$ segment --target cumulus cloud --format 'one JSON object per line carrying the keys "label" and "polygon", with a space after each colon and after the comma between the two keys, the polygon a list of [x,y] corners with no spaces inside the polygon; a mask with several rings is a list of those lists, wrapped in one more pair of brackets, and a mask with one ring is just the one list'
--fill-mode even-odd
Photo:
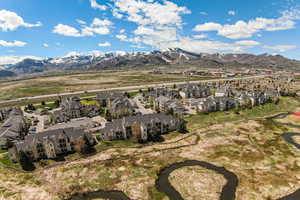
{"label": "cumulus cloud", "polygon": [[92,26],[110,26],[114,24],[110,21],[106,19],[102,20],[98,18],[94,18],[93,23],[92,21]]}
{"label": "cumulus cloud", "polygon": [[41,22],[37,22],[36,24],[33,24],[25,22],[23,18],[14,12],[13,12],[6,10],[0,10],[0,30],[5,31],[13,31],[17,29],[19,27],[38,27],[42,25]]}
{"label": "cumulus cloud", "polygon": [[125,41],[127,38],[127,36],[123,34],[118,34],[120,35],[116,35],[116,38],[121,39],[119,40]]}
{"label": "cumulus cloud", "polygon": [[236,41],[235,43],[239,45],[250,46],[256,46],[260,44],[259,42],[251,40],[242,40],[240,41]]}
{"label": "cumulus cloud", "polygon": [[61,35],[67,36],[78,37],[82,36],[79,31],[75,28],[67,25],[61,24],[59,24],[55,26],[53,32]]}
{"label": "cumulus cloud", "polygon": [[197,53],[201,53],[205,52],[209,53],[224,52],[230,52],[234,51],[235,52],[239,52],[249,48],[248,46],[240,45],[233,43],[229,43],[217,41],[205,40],[195,40],[191,38],[187,37],[183,37],[185,38],[181,38],[177,41],[166,43],[164,44],[164,48],[163,47],[162,45],[162,49],[166,48],[181,48],[188,51]]}
{"label": "cumulus cloud", "polygon": [[233,16],[237,13],[235,11],[231,10],[229,12],[228,10],[228,15],[231,15]]}
{"label": "cumulus cloud", "polygon": [[101,47],[110,47],[112,45],[108,42],[103,42],[105,43],[99,43],[98,46]]}
{"label": "cumulus cloud", "polygon": [[206,34],[196,34],[198,35],[193,35],[193,38],[198,39],[203,39],[208,37],[208,35]]}
{"label": "cumulus cloud", "polygon": [[78,23],[82,25],[86,25],[88,23],[82,20],[78,19],[76,20],[77,22]]}
{"label": "cumulus cloud", "polygon": [[161,25],[176,25],[181,26],[182,22],[181,14],[188,14],[192,12],[185,7],[181,7],[174,3],[170,1],[165,1],[162,3],[152,1],[148,2],[136,0],[114,0],[115,6],[113,12],[114,16],[121,18],[126,17],[128,21],[134,22],[141,25],[148,25],[152,24]]}
{"label": "cumulus cloud", "polygon": [[203,11],[201,11],[200,14],[205,16],[209,14],[208,13]]}
{"label": "cumulus cloud", "polygon": [[103,54],[102,52],[97,50],[92,50],[94,51],[84,52],[71,51],[64,56],[65,57],[71,57],[82,56],[89,55],[99,57],[97,56],[102,56]]}
{"label": "cumulus cloud", "polygon": [[272,46],[267,45],[263,46],[263,48],[268,49],[270,49],[276,51],[283,52],[297,48],[297,46],[293,45],[276,45]]}
{"label": "cumulus cloud", "polygon": [[200,32],[211,31],[218,30],[222,29],[222,25],[216,23],[210,22],[206,23],[200,25],[196,25],[196,28],[195,26],[194,31]]}
{"label": "cumulus cloud", "polygon": [[129,0],[114,0],[114,4],[112,12],[115,17],[125,19],[129,21],[137,24],[139,26],[133,32],[134,36],[130,37],[123,34],[125,31],[120,32],[120,34],[115,36],[120,40],[135,43],[135,46],[141,46],[141,44],[146,44],[152,46],[164,46],[163,43],[174,41],[178,39],[177,31],[181,28],[183,24],[182,15],[191,13],[191,11],[184,6],[180,6],[170,1],[157,1],[153,0],[151,1]]}
{"label": "cumulus cloud", "polygon": [[96,0],[90,0],[91,6],[91,7],[95,9],[99,9],[103,11],[107,9],[107,6],[106,5],[102,5],[98,4]]}
{"label": "cumulus cloud", "polygon": [[2,40],[0,40],[0,46],[7,47],[22,47],[26,45],[28,43],[24,42],[15,40],[13,42],[9,42]]}
{"label": "cumulus cloud", "polygon": [[75,37],[93,36],[96,34],[102,35],[106,35],[110,33],[110,28],[113,24],[112,22],[106,19],[104,19],[94,18],[92,23],[88,26],[86,25],[81,23],[83,26],[79,29],[73,27],[68,25],[60,24],[59,24],[55,26],[53,31],[54,33],[66,36]]}
{"label": "cumulus cloud", "polygon": [[[114,0],[114,4],[112,8],[113,15],[118,18],[122,18],[127,20],[136,24],[137,28],[132,32],[133,36],[120,33],[115,37],[123,41],[131,42],[136,47],[146,45],[159,49],[174,48],[181,48],[190,51],[199,53],[202,52],[237,51],[242,51],[255,45],[249,42],[231,43],[207,40],[202,40],[209,36],[206,34],[197,34],[192,37],[183,37],[179,34],[183,24],[182,15],[191,13],[186,7],[182,7],[170,1],[153,1],[125,0]],[[208,31],[222,28],[222,25],[215,23],[208,23],[202,26],[202,30]]]}
{"label": "cumulus cloud", "polygon": [[217,31],[218,34],[227,38],[233,39],[248,38],[252,37],[256,33],[263,31],[273,31],[286,30],[295,28],[296,20],[300,20],[300,10],[294,10],[290,11],[283,11],[281,17],[277,18],[269,19],[260,17],[250,20],[246,22],[242,20],[237,21],[235,24],[228,24],[222,25],[217,23],[211,22],[200,24],[195,26],[194,31],[200,32],[211,31]]}
{"label": "cumulus cloud", "polygon": [[46,43],[43,43],[43,47],[48,48],[50,46]]}
{"label": "cumulus cloud", "polygon": [[11,55],[13,56],[0,56],[0,65],[16,64],[17,63],[27,58],[38,60],[42,60],[43,59],[39,57],[29,56],[17,56]]}

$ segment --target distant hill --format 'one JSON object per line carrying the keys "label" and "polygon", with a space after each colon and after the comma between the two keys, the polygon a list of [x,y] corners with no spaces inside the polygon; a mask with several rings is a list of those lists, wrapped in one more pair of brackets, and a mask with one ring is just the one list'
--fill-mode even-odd
{"label": "distant hill", "polygon": [[293,70],[300,71],[300,61],[289,59],[280,55],[274,55],[264,54],[260,55],[244,54],[198,54],[186,51],[177,48],[175,49],[171,49],[164,51],[141,52],[129,53],[125,52],[101,54],[102,55],[85,54],[87,55],[82,54],[65,57],[44,59],[45,60],[37,59],[27,58],[18,63],[7,66],[5,70],[18,74],[30,74],[38,72],[45,72],[55,70],[55,71],[78,70],[86,71],[89,70],[116,69],[124,67],[128,67],[137,68],[146,66],[179,65],[193,65],[208,68],[263,68]]}
{"label": "distant hill", "polygon": [[0,78],[3,78],[16,76],[16,74],[14,72],[5,70],[0,70]]}

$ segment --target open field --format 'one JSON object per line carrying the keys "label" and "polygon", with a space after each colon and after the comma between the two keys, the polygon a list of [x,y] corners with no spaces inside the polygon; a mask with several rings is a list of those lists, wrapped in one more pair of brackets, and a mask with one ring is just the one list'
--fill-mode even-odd
{"label": "open field", "polygon": [[62,93],[69,92],[91,90],[96,89],[116,87],[125,86],[129,86],[142,85],[154,83],[174,82],[200,80],[212,79],[217,77],[190,76],[180,75],[173,75],[159,74],[157,75],[149,74],[149,71],[134,71],[126,72],[114,72],[83,74],[79,74],[60,76],[55,76],[35,78],[30,79],[26,80],[12,81],[4,82],[5,81],[0,82],[0,99],[11,99],[23,97],[37,96],[41,95]]}
{"label": "open field", "polygon": [[[51,167],[39,168],[33,173],[24,173],[8,169],[2,166],[10,166],[10,163],[6,161],[0,165],[1,174],[0,179],[0,198],[9,199],[47,199],[62,199],[67,198],[74,194],[102,189],[107,190],[117,189],[125,192],[130,198],[138,200],[148,199],[167,200],[165,195],[157,191],[154,185],[158,172],[163,168],[173,163],[188,160],[199,160],[225,167],[236,174],[240,180],[236,195],[238,200],[266,199],[265,200],[275,199],[293,192],[300,187],[300,151],[282,139],[281,134],[290,130],[290,128],[264,119],[262,117],[274,115],[278,113],[292,111],[299,107],[299,102],[292,98],[283,98],[278,105],[270,104],[248,110],[239,111],[239,115],[235,111],[213,113],[206,115],[196,115],[187,117],[189,133],[184,135],[176,133],[165,136],[166,141],[162,143],[157,143],[138,148],[129,141],[121,141],[102,143],[97,147],[99,153],[83,159],[78,155],[73,156],[79,159],[62,163]],[[198,167],[189,167],[178,170],[171,174],[171,181],[174,186],[187,199],[211,199],[217,196],[224,183],[222,176]],[[181,177],[186,177],[186,181],[182,181]],[[293,131],[300,131],[294,128]],[[35,196],[31,196],[34,191]],[[198,193],[200,188],[202,192]]]}

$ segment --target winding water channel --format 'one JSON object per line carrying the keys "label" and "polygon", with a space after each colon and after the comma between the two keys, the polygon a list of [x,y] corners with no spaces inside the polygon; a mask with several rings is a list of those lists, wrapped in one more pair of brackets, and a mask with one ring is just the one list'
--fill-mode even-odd
{"label": "winding water channel", "polygon": [[[207,162],[194,160],[188,160],[183,162],[175,163],[161,170],[158,175],[158,178],[155,183],[156,189],[168,196],[170,200],[184,200],[180,193],[173,187],[169,180],[169,177],[172,172],[176,170],[184,167],[195,166],[199,166],[207,169],[212,170],[224,176],[227,182],[223,187],[220,196],[219,200],[234,200],[236,196],[236,190],[238,186],[239,181],[237,175],[223,167],[217,166]],[[70,200],[90,200],[98,198],[101,198],[113,200],[131,200],[124,192],[120,191],[106,191],[101,190],[80,195],[73,196]],[[295,147],[300,150],[300,144],[296,142],[293,138],[295,136],[300,136],[300,133],[293,132],[281,134],[284,140]],[[282,113],[265,119],[270,120],[274,122],[295,128],[300,128],[300,125],[279,122],[273,121],[276,119],[282,119],[291,114],[289,113]],[[293,193],[277,200],[300,200],[300,189]]]}
{"label": "winding water channel", "polygon": [[168,167],[161,170],[157,177],[159,177],[156,181],[156,188],[161,192],[165,194],[172,200],[183,200],[183,198],[179,192],[173,187],[169,181],[169,177],[172,172],[183,167],[194,166],[198,166],[203,167],[207,169],[212,170],[218,173],[223,175],[226,178],[227,182],[223,187],[222,192],[220,198],[220,200],[234,200],[235,198],[236,189],[238,185],[238,178],[234,173],[229,171],[223,167],[219,167],[214,165],[213,164],[201,161],[193,160],[189,160],[182,162],[173,164]]}
{"label": "winding water channel", "polygon": [[99,190],[100,191],[85,193],[87,194],[82,194],[71,197],[70,200],[91,200],[99,198],[105,199],[116,200],[131,200],[126,194],[121,191],[117,191],[115,190],[111,191],[107,191]]}

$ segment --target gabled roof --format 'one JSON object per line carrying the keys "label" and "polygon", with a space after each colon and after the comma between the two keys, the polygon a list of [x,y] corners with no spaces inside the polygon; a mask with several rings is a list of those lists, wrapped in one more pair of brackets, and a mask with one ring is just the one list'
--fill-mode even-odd
{"label": "gabled roof", "polygon": [[5,138],[11,140],[15,140],[19,138],[22,133],[24,127],[26,123],[22,114],[22,111],[16,108],[14,109],[13,109],[9,115],[9,117],[0,128],[0,138]]}
{"label": "gabled roof", "polygon": [[145,125],[152,122],[168,122],[179,119],[171,115],[167,115],[163,113],[157,113],[159,114],[155,114],[139,115],[126,117],[119,119],[114,120],[113,122],[107,123],[105,127],[104,128],[99,130],[101,132],[109,132],[113,130],[115,131],[118,130],[122,131],[124,126],[125,127],[131,126],[135,123]]}

